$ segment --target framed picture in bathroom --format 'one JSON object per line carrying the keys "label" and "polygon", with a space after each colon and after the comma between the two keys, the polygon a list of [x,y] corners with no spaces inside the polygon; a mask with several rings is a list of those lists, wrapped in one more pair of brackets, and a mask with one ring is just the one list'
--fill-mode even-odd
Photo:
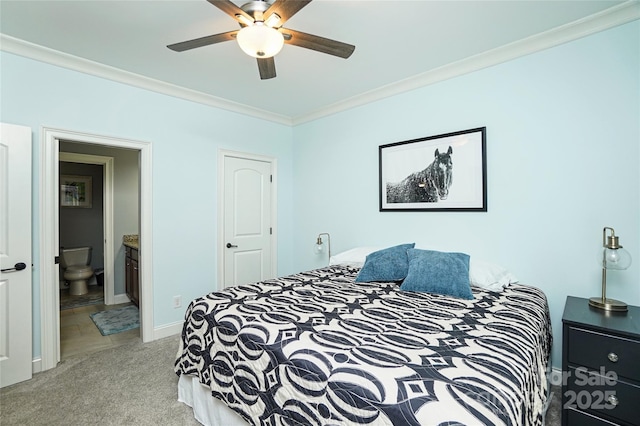
{"label": "framed picture in bathroom", "polygon": [[88,208],[92,207],[92,176],[65,175],[60,175],[60,206],[63,207]]}

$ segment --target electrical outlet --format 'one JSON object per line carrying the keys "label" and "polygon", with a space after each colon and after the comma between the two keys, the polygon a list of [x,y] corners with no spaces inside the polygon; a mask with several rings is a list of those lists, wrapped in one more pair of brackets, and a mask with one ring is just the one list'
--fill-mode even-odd
{"label": "electrical outlet", "polygon": [[179,295],[173,297],[173,307],[176,308],[180,308],[182,304],[181,296]]}

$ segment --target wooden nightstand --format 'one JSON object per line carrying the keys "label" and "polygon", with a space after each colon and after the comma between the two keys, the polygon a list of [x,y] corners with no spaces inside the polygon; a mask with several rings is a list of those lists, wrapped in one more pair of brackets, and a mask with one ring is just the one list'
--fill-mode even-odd
{"label": "wooden nightstand", "polygon": [[625,426],[640,426],[640,307],[630,306],[627,313],[610,313],[588,306],[588,299],[573,297],[567,297],[563,317],[563,345],[562,426],[618,425]]}

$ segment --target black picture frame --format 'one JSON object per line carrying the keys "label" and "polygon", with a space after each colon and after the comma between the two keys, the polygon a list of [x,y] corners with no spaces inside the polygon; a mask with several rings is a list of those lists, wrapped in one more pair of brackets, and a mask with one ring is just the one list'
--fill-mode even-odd
{"label": "black picture frame", "polygon": [[394,211],[452,211],[487,212],[486,126],[389,144],[379,145],[379,208],[381,212]]}

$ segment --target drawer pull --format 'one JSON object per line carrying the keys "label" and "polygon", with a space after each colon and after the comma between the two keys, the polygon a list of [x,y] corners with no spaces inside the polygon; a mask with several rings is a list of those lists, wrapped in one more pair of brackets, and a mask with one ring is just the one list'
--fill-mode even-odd
{"label": "drawer pull", "polygon": [[618,398],[614,395],[610,395],[607,399],[607,402],[615,407],[616,406],[620,403],[619,402]]}
{"label": "drawer pull", "polygon": [[607,355],[609,356],[607,356],[610,361],[615,363],[616,362],[618,361],[618,355],[612,352]]}

